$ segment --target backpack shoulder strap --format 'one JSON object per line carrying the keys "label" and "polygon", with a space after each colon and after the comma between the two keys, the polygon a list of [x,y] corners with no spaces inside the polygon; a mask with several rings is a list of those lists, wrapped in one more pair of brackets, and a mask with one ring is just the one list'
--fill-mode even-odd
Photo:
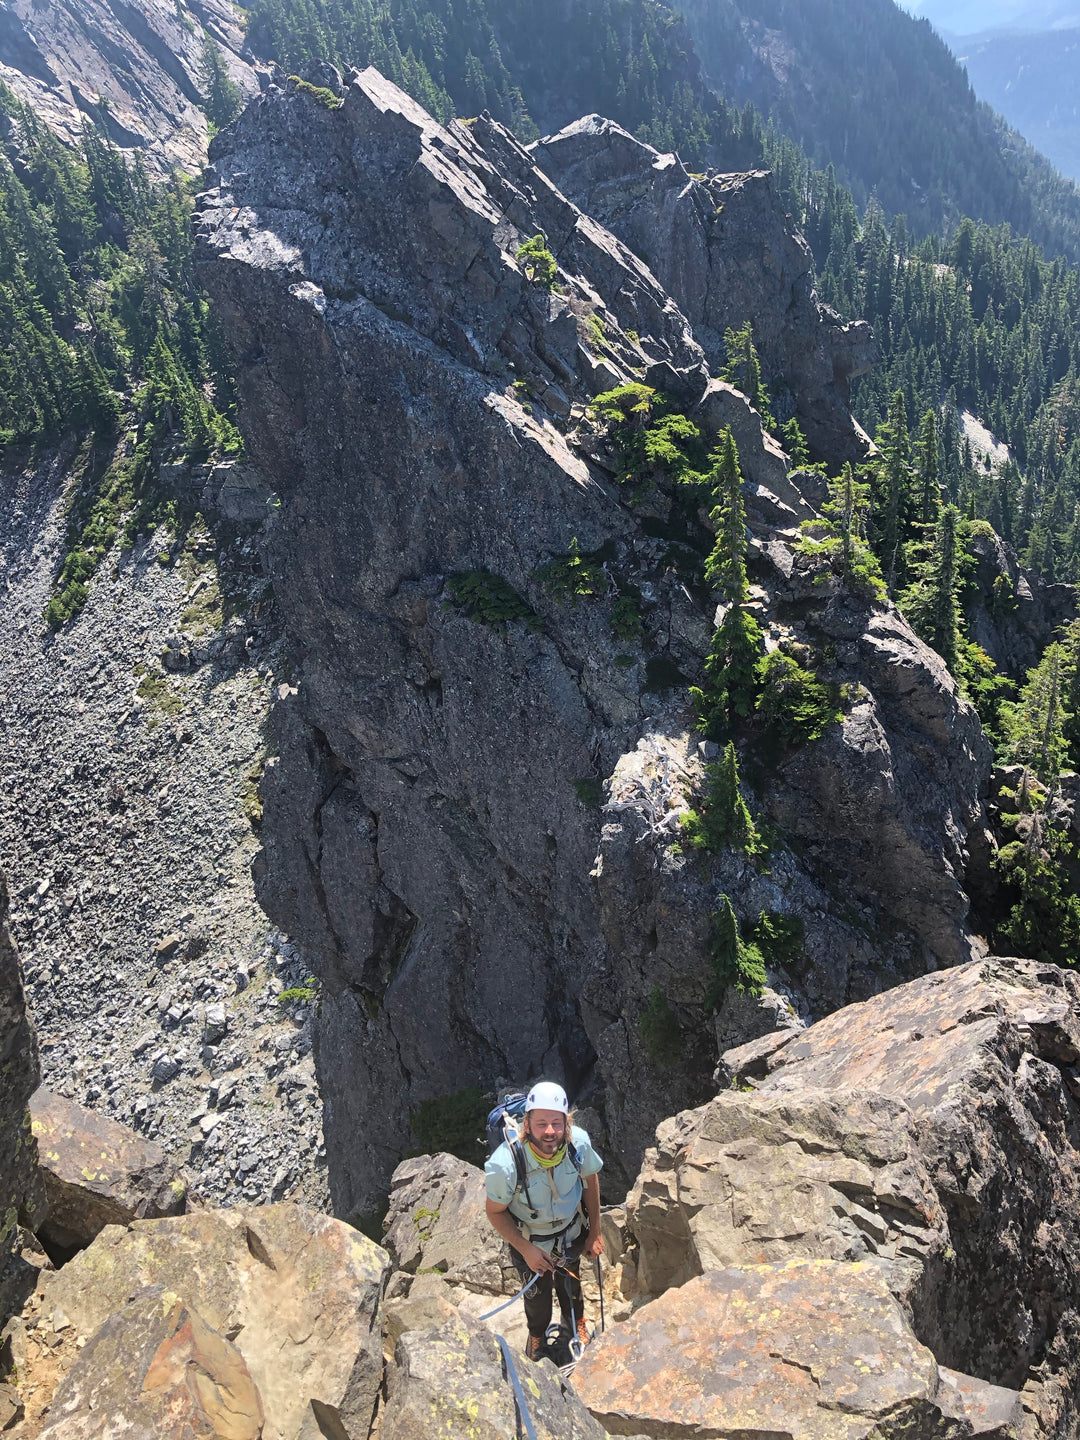
{"label": "backpack shoulder strap", "polygon": [[571,1137],[568,1133],[566,1142],[567,1150],[567,1155],[580,1177],[582,1162],[581,1155]]}
{"label": "backpack shoulder strap", "polygon": [[510,1138],[506,1142],[514,1159],[517,1178],[517,1188],[524,1191],[525,1199],[530,1210],[534,1209],[527,1181],[527,1166],[523,1146],[518,1138]]}

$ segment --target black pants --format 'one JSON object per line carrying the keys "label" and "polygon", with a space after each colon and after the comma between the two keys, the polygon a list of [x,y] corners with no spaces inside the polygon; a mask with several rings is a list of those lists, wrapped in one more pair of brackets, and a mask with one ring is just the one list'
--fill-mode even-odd
{"label": "black pants", "polygon": [[[572,1334],[583,1315],[583,1298],[579,1275],[582,1250],[590,1234],[584,1225],[578,1237],[567,1245],[564,1254],[561,1242],[556,1242],[552,1258],[565,1261],[554,1273],[544,1271],[524,1297],[524,1304],[529,1334],[538,1337],[544,1337],[551,1321],[553,1308],[553,1292],[558,1298],[563,1326]],[[511,1248],[511,1260],[524,1282],[533,1272],[517,1250]]]}

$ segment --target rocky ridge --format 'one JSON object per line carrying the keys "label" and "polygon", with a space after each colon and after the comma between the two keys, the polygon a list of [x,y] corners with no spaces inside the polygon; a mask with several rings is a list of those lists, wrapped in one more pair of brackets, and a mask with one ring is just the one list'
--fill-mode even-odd
{"label": "rocky ridge", "polygon": [[[560,1074],[591,1108],[611,1160],[609,1182],[629,1181],[661,1113],[698,1100],[718,1049],[705,1006],[710,918],[721,891],[747,916],[769,908],[805,918],[805,944],[763,1008],[721,1015],[721,1044],[815,1016],[912,975],[980,953],[964,885],[971,847],[989,854],[983,809],[991,754],[977,720],[941,664],[891,608],[855,595],[793,550],[798,524],[820,504],[820,480],[795,474],[742,395],[714,378],[690,323],[656,272],[564,195],[507,132],[487,118],[443,128],[373,70],[343,80],[326,66],[304,83],[278,83],[211,147],[213,187],[199,201],[199,266],[237,355],[243,429],[281,508],[266,550],[293,675],[273,710],[279,759],[266,771],[259,900],[300,946],[325,986],[316,1042],[337,1213],[360,1218],[377,1210],[419,1103],[545,1071]],[[709,437],[728,424],[740,442],[752,536],[752,604],[772,646],[806,647],[848,697],[842,725],[751,779],[766,811],[790,837],[764,875],[732,851],[705,865],[672,848],[687,794],[700,789],[709,753],[694,734],[681,686],[699,676],[713,626],[712,605],[680,572],[670,492],[631,502],[585,406],[598,391],[640,380],[666,391]],[[600,124],[573,132],[576,175],[612,175],[604,212],[632,211],[643,165],[689,214],[724,181],[683,181],[675,165]],[[775,300],[778,316],[800,295],[805,367],[821,366],[833,328],[806,292],[802,250],[790,242],[791,269]],[[649,1061],[637,1024],[656,986],[668,997],[683,1031],[683,1062],[665,1070]],[[454,602],[453,578],[487,574],[513,587],[521,620],[480,624]],[[604,568],[590,599],[561,604],[542,577],[574,545]],[[713,335],[761,300],[740,279],[755,271],[748,250],[725,272],[724,308],[709,308]],[[535,282],[516,252],[541,234],[559,266],[552,289]],[[609,629],[616,597],[640,594],[641,638],[618,642]],[[768,190],[756,180],[732,187],[733,235],[744,199],[755,214]],[[602,785],[599,811],[580,799]],[[827,365],[820,392],[839,384]]]}

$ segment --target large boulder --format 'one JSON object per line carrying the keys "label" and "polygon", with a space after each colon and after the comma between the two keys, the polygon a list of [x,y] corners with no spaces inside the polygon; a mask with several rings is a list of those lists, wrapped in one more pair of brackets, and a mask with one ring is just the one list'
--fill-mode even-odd
{"label": "large boulder", "polygon": [[[873,1262],[791,1261],[779,1264],[718,1269],[666,1294],[607,1331],[588,1348],[574,1375],[574,1389],[610,1433],[655,1438],[688,1435],[769,1440],[778,1435],[798,1436],[805,1440],[927,1440],[971,1433],[954,1418],[963,1403],[975,1408],[978,1383],[959,1376],[970,1398],[963,1402],[958,1383],[943,1385],[933,1354],[915,1338],[904,1312]],[[1018,1396],[1012,1395],[1012,1415],[1018,1414]]]}
{"label": "large boulder", "polygon": [[33,1131],[37,1140],[49,1211],[39,1233],[48,1246],[64,1250],[88,1245],[109,1224],[125,1224],[134,1219],[166,1217],[185,1213],[188,1197],[188,1182],[180,1167],[156,1145],[114,1121],[41,1086],[29,1102]]}
{"label": "large boulder", "polygon": [[915,1333],[945,1367],[1017,1391],[1046,1434],[1066,1435],[1076,1423],[1080,1311],[1073,1279],[1080,1263],[1080,976],[1047,964],[994,958],[925,977],[831,1015],[803,1032],[776,1033],[725,1054],[724,1074],[749,1093],[728,1093],[662,1127],[629,1206],[629,1225],[639,1238],[639,1274],[652,1292],[734,1263],[794,1256],[872,1262],[909,1309]]}
{"label": "large boulder", "polygon": [[656,1295],[695,1276],[734,1265],[767,1263],[801,1256],[854,1262],[877,1256],[884,1260],[896,1292],[904,1297],[920,1279],[929,1256],[938,1264],[949,1243],[944,1213],[922,1159],[906,1105],[875,1094],[802,1092],[792,1095],[752,1095],[728,1091],[698,1110],[685,1112],[661,1125],[628,1202],[628,1222],[638,1242],[638,1288]]}
{"label": "large boulder", "polygon": [[[514,1275],[507,1249],[486,1218],[484,1172],[452,1155],[442,1153],[407,1160],[397,1167],[392,1178],[388,1212],[384,1225],[383,1244],[392,1256],[396,1268],[411,1274],[421,1271],[440,1274],[448,1283],[479,1293],[494,1295],[504,1292]],[[514,1282],[507,1293],[513,1293],[519,1286]]]}
{"label": "large boulder", "polygon": [[43,1311],[62,1314],[82,1336],[91,1336],[136,1290],[159,1285],[183,1300],[212,1330],[234,1341],[257,1387],[266,1415],[263,1440],[293,1440],[314,1402],[333,1416],[351,1440],[366,1437],[382,1375],[380,1306],[390,1258],[372,1242],[338,1220],[289,1204],[193,1213],[179,1217],[107,1227],[90,1246],[53,1275],[44,1277],[41,1294]]}
{"label": "large boulder", "polygon": [[158,1285],[139,1291],[95,1332],[58,1388],[39,1440],[101,1440],[104,1435],[154,1436],[156,1440],[261,1440],[264,1416],[259,1392],[238,1348],[212,1329],[183,1301]]}
{"label": "large boulder", "polygon": [[[508,1362],[495,1337],[475,1322],[459,1317],[434,1330],[411,1330],[398,1339],[394,1367],[388,1375],[388,1403],[382,1415],[381,1440],[515,1440],[527,1433],[530,1421],[537,1440],[604,1440],[604,1429],[591,1418],[576,1395],[564,1385],[550,1361],[529,1364],[517,1351]],[[515,1372],[522,1387],[518,1399],[512,1377]]]}

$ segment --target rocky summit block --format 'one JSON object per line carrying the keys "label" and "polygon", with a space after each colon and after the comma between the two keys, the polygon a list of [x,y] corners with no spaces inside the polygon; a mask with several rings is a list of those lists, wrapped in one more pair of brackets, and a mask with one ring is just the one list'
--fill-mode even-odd
{"label": "rocky summit block", "polygon": [[159,1285],[140,1291],[97,1330],[58,1389],[39,1440],[100,1440],[103,1435],[155,1436],[155,1440],[261,1440],[264,1416],[258,1390],[238,1348],[208,1326],[193,1309]]}
{"label": "rocky summit block", "polygon": [[960,1415],[964,1404],[975,1406],[973,1381],[963,1402],[955,1384],[943,1384],[933,1354],[917,1341],[878,1267],[873,1262],[790,1261],[776,1265],[733,1267],[714,1271],[665,1294],[591,1344],[574,1373],[573,1387],[610,1434],[655,1438],[693,1435],[740,1440],[795,1435],[801,1440],[926,1439],[971,1434]]}
{"label": "rocky summit block", "polygon": [[638,1279],[651,1294],[732,1265],[799,1257],[873,1264],[909,1311],[915,1334],[941,1364],[1022,1396],[1035,1428],[1048,1435],[1071,1435],[1077,1419],[1077,1351],[1080,1323],[1075,1281],[1080,1255],[1080,976],[1049,964],[994,958],[928,976],[838,1012],[802,1032],[778,1032],[726,1053],[722,1069],[738,1088],[661,1126],[628,1206],[628,1224],[638,1240]]}
{"label": "rocky summit block", "polygon": [[107,1227],[89,1247],[42,1283],[45,1308],[61,1312],[82,1335],[92,1337],[134,1294],[148,1286],[159,1286],[179,1297],[211,1329],[235,1344],[255,1383],[266,1417],[261,1440],[294,1440],[314,1406],[352,1440],[367,1434],[382,1373],[380,1308],[390,1258],[370,1240],[339,1221],[288,1203],[270,1206],[196,1212],[180,1217]]}
{"label": "rocky summit block", "polygon": [[[460,1316],[435,1330],[408,1331],[397,1341],[394,1369],[389,1373],[387,1406],[382,1416],[381,1440],[502,1440],[515,1440],[532,1432],[538,1440],[604,1440],[604,1430],[588,1413],[578,1397],[563,1383],[551,1362],[528,1363],[517,1351],[508,1362],[496,1339],[478,1323]],[[516,1394],[512,1376],[515,1372],[521,1389]]]}
{"label": "rocky summit block", "polygon": [[68,1249],[88,1245],[107,1225],[183,1214],[187,1207],[188,1183],[180,1168],[159,1147],[123,1126],[41,1086],[31,1098],[30,1109],[33,1133],[36,1137],[49,1211],[39,1230],[42,1239],[50,1246]]}

